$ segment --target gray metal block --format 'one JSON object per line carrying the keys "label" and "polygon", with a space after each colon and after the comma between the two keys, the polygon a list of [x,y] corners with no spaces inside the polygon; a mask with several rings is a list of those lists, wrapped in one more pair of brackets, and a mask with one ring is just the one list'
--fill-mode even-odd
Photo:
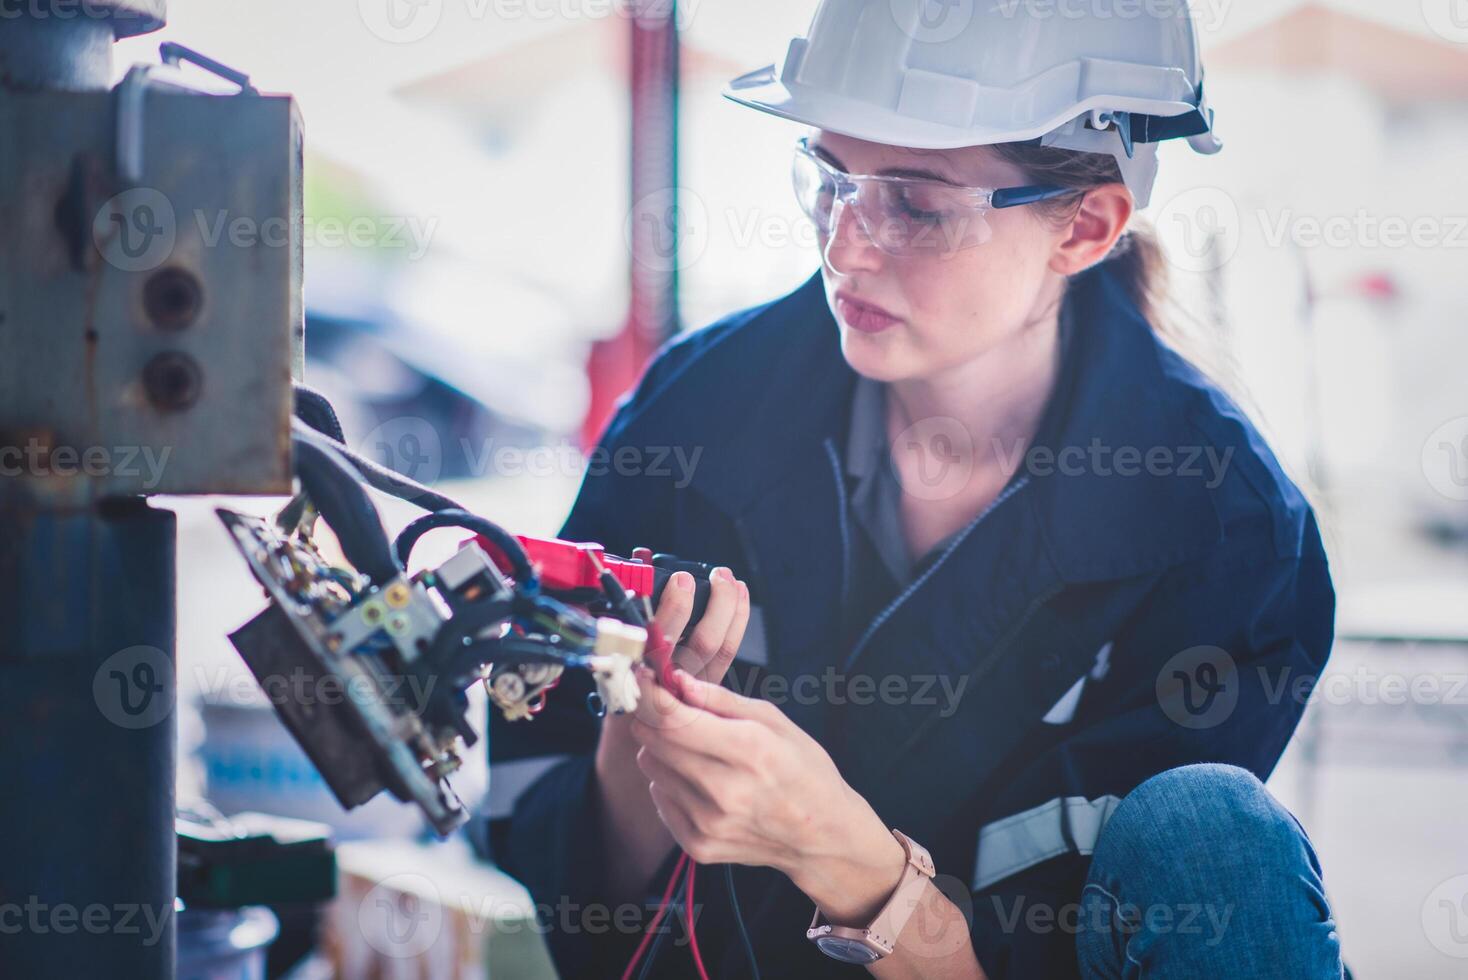
{"label": "gray metal block", "polygon": [[289,428],[293,380],[303,363],[302,127],[290,97],[201,95],[150,88],[142,100],[143,169],[136,185],[125,185],[117,174],[117,93],[0,93],[0,482],[44,500],[74,503],[103,496],[141,494],[278,494],[290,491]]}

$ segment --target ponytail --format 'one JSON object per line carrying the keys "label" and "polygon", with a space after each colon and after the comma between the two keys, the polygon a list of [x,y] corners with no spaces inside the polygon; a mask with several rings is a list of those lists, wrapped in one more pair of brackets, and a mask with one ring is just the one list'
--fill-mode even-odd
{"label": "ponytail", "polygon": [[1134,216],[1127,230],[1121,237],[1107,260],[1142,315],[1160,335],[1167,337],[1172,331],[1171,324],[1164,319],[1164,312],[1169,296],[1168,264],[1156,231],[1150,221],[1139,216]]}

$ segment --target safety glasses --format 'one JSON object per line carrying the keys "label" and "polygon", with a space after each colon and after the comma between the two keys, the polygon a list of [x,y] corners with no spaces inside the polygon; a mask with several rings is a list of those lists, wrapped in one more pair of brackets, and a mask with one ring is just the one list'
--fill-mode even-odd
{"label": "safety glasses", "polygon": [[831,236],[843,208],[851,208],[866,236],[883,252],[896,257],[926,254],[944,255],[988,241],[991,232],[985,218],[988,210],[1023,206],[1077,192],[1072,188],[1038,185],[994,189],[957,185],[941,180],[895,176],[850,174],[837,169],[812,151],[807,137],[798,141],[793,167],[793,181],[798,203],[822,236]]}

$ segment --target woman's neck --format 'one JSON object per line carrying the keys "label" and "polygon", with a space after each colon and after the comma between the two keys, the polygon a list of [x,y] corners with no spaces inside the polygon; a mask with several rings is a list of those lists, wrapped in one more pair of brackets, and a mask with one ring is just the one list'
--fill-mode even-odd
{"label": "woman's neck", "polygon": [[924,419],[950,418],[958,421],[970,435],[975,471],[988,470],[988,463],[1018,460],[1036,434],[1059,372],[1060,350],[1059,321],[1060,297],[1043,305],[1024,327],[1000,344],[963,363],[925,378],[894,381],[889,385],[888,414],[889,434],[900,432]]}

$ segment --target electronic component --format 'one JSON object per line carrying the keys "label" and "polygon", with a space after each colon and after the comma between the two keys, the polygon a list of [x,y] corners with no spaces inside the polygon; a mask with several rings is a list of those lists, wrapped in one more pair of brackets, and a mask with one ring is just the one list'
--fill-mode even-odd
{"label": "electronic component", "polygon": [[632,667],[642,658],[647,630],[607,616],[595,617],[540,593],[534,580],[522,584],[506,577],[473,540],[436,569],[410,576],[399,574],[380,582],[326,561],[309,534],[313,514],[296,515],[289,506],[276,522],[221,509],[217,512],[272,604],[230,637],[276,710],[343,806],[352,808],[385,791],[419,806],[437,831],[444,835],[467,817],[448,780],[477,736],[467,718],[466,687],[486,680],[492,703],[510,720],[531,718],[567,667],[590,670],[604,709],[616,712],[635,710],[639,693]]}

